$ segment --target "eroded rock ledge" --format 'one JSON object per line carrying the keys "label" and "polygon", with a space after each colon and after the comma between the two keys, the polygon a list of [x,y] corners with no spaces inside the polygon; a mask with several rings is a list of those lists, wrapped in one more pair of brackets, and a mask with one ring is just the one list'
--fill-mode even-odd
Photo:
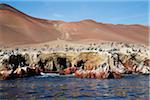
{"label": "eroded rock ledge", "polygon": [[[1,50],[0,61],[0,78],[3,79],[8,79],[24,77],[36,75],[40,75],[42,73],[40,72],[47,73],[57,73],[61,75],[72,74],[76,75],[75,76],[75,77],[84,78],[94,78],[98,79],[113,78],[121,78],[123,74],[135,74],[133,73],[142,74],[150,74],[150,62],[149,49],[145,48],[137,49],[128,45],[123,45],[120,49],[117,43],[118,48],[114,48],[112,44],[109,46],[112,48],[103,48],[100,46],[105,44],[103,44],[97,46],[97,44],[90,44],[87,48],[80,46],[83,48],[78,48],[78,52],[77,50],[72,51],[73,47],[69,46],[65,47],[66,50],[55,52],[51,50],[54,48],[49,48],[47,47],[43,49],[32,48],[32,50],[22,49],[14,49],[16,50],[9,49],[4,51],[4,49]],[[144,51],[146,52],[142,52],[142,50]]]}

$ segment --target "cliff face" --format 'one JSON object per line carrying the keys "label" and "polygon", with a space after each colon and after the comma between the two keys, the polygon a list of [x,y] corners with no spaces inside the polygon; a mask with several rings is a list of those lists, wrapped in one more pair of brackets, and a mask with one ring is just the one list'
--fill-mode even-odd
{"label": "cliff face", "polygon": [[132,53],[133,54],[114,53],[107,53],[91,52],[87,52],[71,53],[73,52],[67,53],[57,52],[55,53],[29,53],[13,55],[13,54],[9,56],[3,55],[3,56],[0,60],[0,69],[3,70],[4,68],[8,68],[10,69],[15,67],[16,68],[19,66],[23,67],[27,66],[34,67],[43,68],[47,71],[60,71],[70,67],[76,67],[79,69],[77,70],[88,71],[99,71],[97,72],[105,71],[103,72],[112,71],[122,73],[126,73],[130,72],[137,73],[149,74],[150,72],[150,60],[146,56],[142,57],[142,55],[137,53],[138,54]]}
{"label": "cliff face", "polygon": [[[14,49],[10,48],[6,48],[0,49],[0,79],[1,77],[4,79],[15,78],[33,75],[39,75],[42,73],[40,72],[58,73],[61,75],[65,75],[74,73],[75,76],[81,78],[96,78],[100,79],[109,78],[120,78],[122,74],[129,73],[146,74],[150,74],[150,49],[147,47],[143,45],[128,44],[120,43],[116,43],[112,42],[97,44],[96,43],[87,45],[79,44],[69,44],[66,42],[67,44],[60,44],[55,46],[57,47],[49,47],[48,45],[44,45],[36,48],[18,48]],[[55,49],[57,48],[58,50]]]}
{"label": "cliff face", "polygon": [[83,20],[79,22],[70,22],[58,21],[46,20],[32,17],[23,13],[20,11],[8,5],[4,4],[0,4],[0,44],[5,44],[3,45],[10,44],[14,45],[19,44],[29,44],[42,43],[52,41],[54,40],[61,39],[68,41],[92,41],[90,40],[99,41],[110,41],[129,42],[147,44],[148,44],[148,32],[149,28],[148,26],[138,25],[125,25],[117,24],[119,25],[101,23],[93,21],[94,20]]}

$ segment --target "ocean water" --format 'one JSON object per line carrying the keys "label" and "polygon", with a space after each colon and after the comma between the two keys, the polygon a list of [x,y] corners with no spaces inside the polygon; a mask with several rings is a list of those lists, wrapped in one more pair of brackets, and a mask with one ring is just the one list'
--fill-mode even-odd
{"label": "ocean water", "polygon": [[149,100],[150,93],[149,88],[150,90],[149,82],[149,78],[150,76],[138,75],[126,75],[121,79],[106,79],[102,80],[96,79],[86,79],[76,78],[72,76],[64,76],[54,75],[52,76],[46,75],[44,76],[37,76],[33,77],[16,79],[12,80],[6,80],[0,81],[0,100],[7,99],[13,100],[16,99],[32,100],[36,99],[41,100],[69,100],[112,100],[116,99],[121,100],[127,99],[130,100]]}

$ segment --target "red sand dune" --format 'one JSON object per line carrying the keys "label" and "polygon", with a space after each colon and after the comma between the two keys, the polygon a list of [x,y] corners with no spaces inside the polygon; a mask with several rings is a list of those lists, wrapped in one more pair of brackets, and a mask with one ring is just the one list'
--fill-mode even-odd
{"label": "red sand dune", "polygon": [[92,20],[85,20],[78,22],[70,22],[58,21],[46,20],[32,17],[23,13],[16,9],[6,4],[0,4],[0,44],[13,44],[11,45],[20,44],[30,44],[48,42],[54,40],[61,39],[71,41],[82,41],[90,39],[108,41],[132,42],[139,43],[148,44],[149,35],[148,30],[149,30],[149,26],[138,25],[136,24],[132,25],[128,25],[118,24],[117,25],[111,24],[99,23]]}

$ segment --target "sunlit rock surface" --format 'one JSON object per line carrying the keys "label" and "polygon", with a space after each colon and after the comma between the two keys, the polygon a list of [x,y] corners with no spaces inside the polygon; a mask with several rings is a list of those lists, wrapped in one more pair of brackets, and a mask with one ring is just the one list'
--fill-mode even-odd
{"label": "sunlit rock surface", "polygon": [[65,43],[54,45],[56,46],[46,45],[37,46],[29,47],[24,47],[7,48],[5,47],[1,48],[0,53],[0,75],[1,79],[4,79],[17,78],[35,75],[40,75],[41,72],[48,73],[58,73],[62,75],[70,74],[74,74],[76,77],[83,78],[95,78],[99,79],[112,78],[121,78],[123,74],[150,74],[150,50],[148,46],[131,44],[120,43],[112,42],[114,43],[108,42],[102,43],[80,44],[76,44],[64,42]]}

